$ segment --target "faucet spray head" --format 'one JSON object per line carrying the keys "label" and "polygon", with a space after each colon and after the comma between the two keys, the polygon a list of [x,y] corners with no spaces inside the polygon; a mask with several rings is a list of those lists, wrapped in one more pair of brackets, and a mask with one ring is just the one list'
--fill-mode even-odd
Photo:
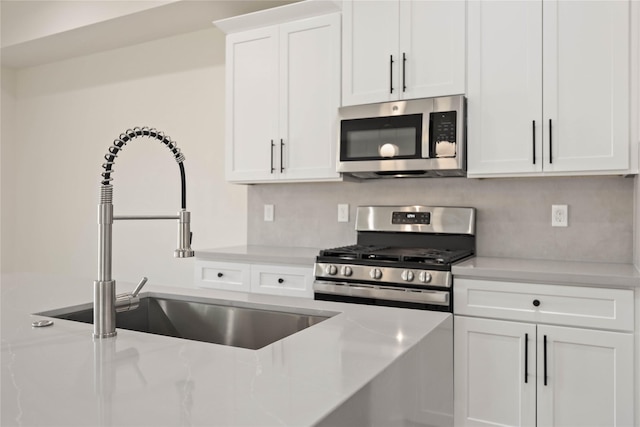
{"label": "faucet spray head", "polygon": [[174,252],[174,258],[185,258],[194,256],[194,252],[191,248],[191,244],[192,234],[190,230],[190,213],[183,208],[178,214],[179,218],[178,229],[178,248]]}

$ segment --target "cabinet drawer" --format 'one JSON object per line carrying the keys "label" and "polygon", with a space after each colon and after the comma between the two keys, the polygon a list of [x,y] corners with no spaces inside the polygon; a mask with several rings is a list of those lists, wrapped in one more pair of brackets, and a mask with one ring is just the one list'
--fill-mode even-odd
{"label": "cabinet drawer", "polygon": [[572,326],[577,326],[615,330],[632,331],[634,327],[634,290],[555,285],[462,279],[456,279],[454,286],[454,314],[475,316]]}
{"label": "cabinet drawer", "polygon": [[250,292],[250,275],[251,267],[249,264],[235,263],[226,263],[206,261],[196,261],[196,285],[201,287]]}
{"label": "cabinet drawer", "polygon": [[311,284],[312,282],[312,272],[311,268],[303,268],[269,265],[252,265],[251,289],[253,292],[283,295],[309,297],[313,296]]}

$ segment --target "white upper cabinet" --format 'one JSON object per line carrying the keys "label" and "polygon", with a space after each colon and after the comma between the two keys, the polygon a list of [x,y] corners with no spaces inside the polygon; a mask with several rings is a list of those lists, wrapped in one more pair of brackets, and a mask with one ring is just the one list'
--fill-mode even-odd
{"label": "white upper cabinet", "polygon": [[336,170],[338,123],[337,115],[340,102],[340,17],[338,13],[282,25],[280,31],[280,137],[285,145],[281,147],[281,153],[275,156],[280,161],[280,178],[292,180],[311,180],[338,179],[339,175]]}
{"label": "white upper cabinet", "polygon": [[543,101],[543,147],[549,147],[548,154],[544,154],[545,170],[555,171],[610,170],[624,170],[629,168],[629,103],[630,29],[629,25],[630,1],[615,0],[611,1],[559,1],[544,3],[543,12],[543,80],[544,84]]}
{"label": "white upper cabinet", "polygon": [[630,1],[510,1],[475,1],[468,4],[468,176],[506,176],[540,174],[560,174],[626,173],[630,171],[630,121],[629,104],[630,46]]}
{"label": "white upper cabinet", "polygon": [[465,92],[465,22],[466,4],[464,0],[440,1],[405,0],[344,0],[343,5],[343,50],[342,105],[356,105],[396,100],[460,94]]}
{"label": "white upper cabinet", "polygon": [[[340,101],[340,13],[330,13],[232,33],[226,38],[226,177],[228,181],[242,183],[294,181],[318,181],[341,180],[335,165],[336,159],[338,112]],[[293,10],[299,10],[308,5],[294,4]]]}
{"label": "white upper cabinet", "polygon": [[240,180],[244,181],[263,180],[271,178],[275,167],[273,160],[273,152],[278,132],[278,111],[279,101],[278,84],[279,80],[278,43],[278,27],[263,28],[229,35],[226,40],[227,77],[226,116],[226,146],[227,180]]}

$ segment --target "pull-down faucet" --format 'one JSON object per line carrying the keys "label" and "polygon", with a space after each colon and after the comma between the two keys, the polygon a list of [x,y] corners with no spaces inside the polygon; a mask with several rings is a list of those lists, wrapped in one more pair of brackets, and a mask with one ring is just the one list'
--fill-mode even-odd
{"label": "pull-down faucet", "polygon": [[[195,252],[191,249],[190,214],[186,209],[186,190],[185,173],[183,163],[185,159],[174,141],[155,129],[146,127],[140,128],[128,129],[115,140],[105,156],[106,162],[102,165],[103,169],[100,191],[100,203],[98,207],[98,223],[99,227],[98,246],[99,279],[94,282],[94,338],[108,338],[116,335],[115,325],[116,311],[125,311],[138,307],[137,295],[146,282],[146,277],[141,281],[133,292],[116,296],[115,291],[115,280],[111,278],[112,264],[112,225],[114,220],[147,220],[170,219],[178,220],[178,247],[173,254],[177,258],[193,257]],[[169,148],[180,168],[181,184],[181,209],[177,215],[114,216],[112,200],[113,191],[112,180],[113,166],[118,154],[129,141],[142,136],[157,139]]]}

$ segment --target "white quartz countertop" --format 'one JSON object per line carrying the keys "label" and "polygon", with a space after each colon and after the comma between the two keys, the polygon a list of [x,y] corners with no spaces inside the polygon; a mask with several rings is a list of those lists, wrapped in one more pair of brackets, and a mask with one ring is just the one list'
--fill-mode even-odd
{"label": "white quartz countertop", "polygon": [[313,266],[316,257],[321,249],[315,248],[256,245],[248,245],[244,246],[238,246],[196,250],[196,258],[204,260],[224,261],[254,263],[281,264],[294,265]]}
{"label": "white quartz countertop", "polygon": [[[301,299],[199,289],[171,288],[148,284],[141,294],[175,294],[224,300],[228,303],[293,307],[340,313],[329,319],[258,350],[251,350],[123,330],[115,338],[99,340],[92,339],[92,325],[56,319],[54,326],[33,329],[32,322],[44,318],[33,313],[90,302],[92,298],[92,280],[29,274],[10,274],[1,276],[1,425],[114,426],[176,426],[180,425],[235,426],[306,426],[315,424],[380,374],[396,360],[452,315],[445,313],[326,302]],[[118,292],[130,291],[134,284],[118,283]]]}
{"label": "white quartz countertop", "polygon": [[488,279],[560,284],[611,287],[640,287],[640,274],[633,264],[600,263],[519,259],[483,257],[476,257],[453,266],[452,270],[454,277],[467,278]]}

